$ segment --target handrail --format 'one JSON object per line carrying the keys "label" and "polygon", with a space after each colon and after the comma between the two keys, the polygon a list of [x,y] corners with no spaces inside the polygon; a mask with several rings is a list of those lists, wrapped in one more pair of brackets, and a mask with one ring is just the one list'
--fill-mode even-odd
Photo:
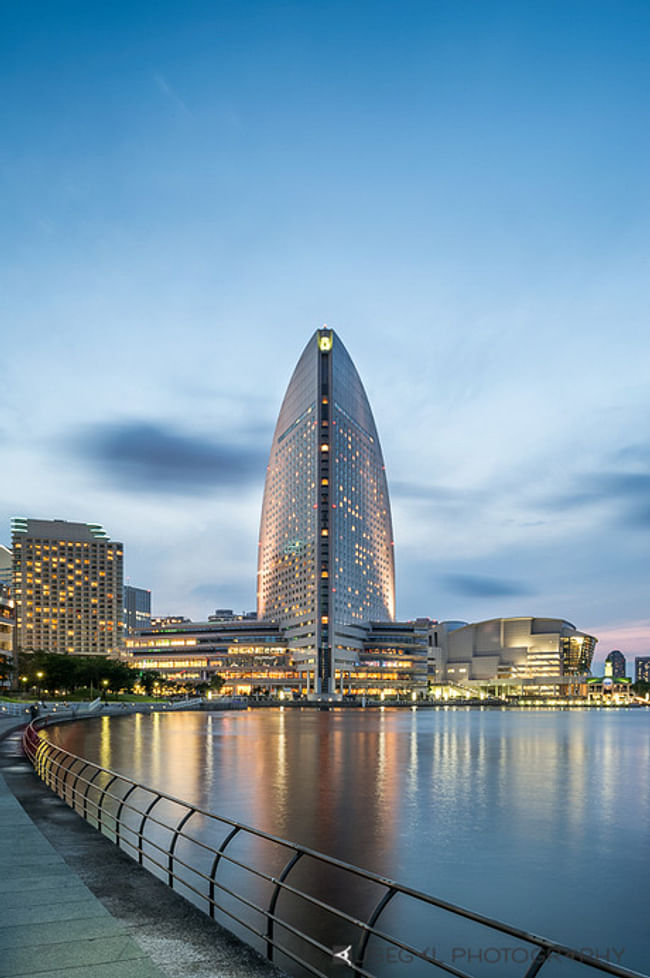
{"label": "handrail", "polygon": [[[349,965],[357,977],[376,978],[377,974],[364,968],[371,940],[430,966],[427,974],[447,973],[460,978],[474,978],[452,964],[377,925],[387,906],[400,897],[420,907],[432,907],[518,940],[530,946],[530,965],[522,978],[535,978],[552,959],[563,958],[618,978],[648,978],[638,972],[509,925],[346,862],[189,803],[56,746],[40,736],[38,730],[55,720],[41,718],[28,725],[23,735],[23,748],[39,777],[74,810],[142,864],[147,863],[159,870],[173,890],[180,886],[197,896],[211,918],[224,917],[244,928],[268,959],[276,961],[278,952],[313,975],[327,977],[318,965],[326,956],[338,975],[341,963]],[[318,897],[291,883],[292,872],[307,859],[343,873],[346,881],[363,880],[380,888],[370,912],[355,917],[325,895]],[[291,911],[277,912],[281,893],[309,907],[316,920],[335,919],[356,935],[335,960],[335,949],[327,947],[316,935],[307,933]],[[242,837],[271,844],[287,854],[278,876],[226,852],[231,842]],[[270,899],[263,906],[227,884],[217,873],[222,862],[271,887]],[[228,830],[226,837],[216,845],[191,833],[191,822],[197,816]],[[210,868],[202,868],[177,854],[180,839],[212,857]],[[167,820],[160,813],[164,801],[182,810]],[[157,829],[171,833],[171,845],[160,845],[153,834]],[[237,902],[237,913],[222,904],[222,896]],[[300,952],[284,938],[288,934],[299,942]],[[146,797],[135,804],[138,788]],[[256,917],[243,919],[246,908]],[[266,924],[257,926],[256,918],[261,917]],[[189,877],[178,875],[184,869]]]}
{"label": "handrail", "polygon": [[18,716],[29,715],[31,703],[20,703],[5,701],[0,701],[0,717],[5,716]]}

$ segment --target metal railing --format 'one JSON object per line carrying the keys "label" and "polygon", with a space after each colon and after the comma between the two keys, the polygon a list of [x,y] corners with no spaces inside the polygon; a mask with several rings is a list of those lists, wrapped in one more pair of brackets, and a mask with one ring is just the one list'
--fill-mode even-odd
{"label": "metal railing", "polygon": [[28,716],[30,713],[30,703],[20,703],[8,702],[0,702],[0,718],[4,716]]}
{"label": "metal railing", "polygon": [[[23,739],[24,750],[39,777],[69,806],[143,865],[262,953],[285,968],[322,978],[345,973],[345,966],[361,978],[400,973],[393,965],[408,962],[408,976],[449,974],[459,978],[476,978],[476,973],[463,970],[456,961],[443,959],[431,948],[417,947],[407,924],[425,912],[478,926],[519,941],[527,969],[516,972],[520,978],[533,978],[558,959],[579,967],[570,974],[589,975],[598,972],[623,978],[647,978],[616,963],[524,931],[300,845],[205,810],[76,755],[39,736],[37,730],[48,721],[36,720],[26,728]],[[356,909],[348,906],[352,895],[357,901]],[[436,915],[433,925],[447,927]],[[379,962],[371,971],[370,956]]]}

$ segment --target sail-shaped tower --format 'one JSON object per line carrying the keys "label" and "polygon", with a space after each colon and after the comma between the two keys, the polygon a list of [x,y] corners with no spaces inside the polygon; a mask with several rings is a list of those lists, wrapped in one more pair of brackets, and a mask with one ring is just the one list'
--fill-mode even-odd
{"label": "sail-shaped tower", "polygon": [[266,478],[260,528],[257,589],[258,618],[278,622],[304,668],[313,674],[315,693],[327,694],[334,691],[335,670],[352,665],[359,640],[355,628],[371,621],[393,621],[395,610],[395,595],[392,521],[383,457],[371,409],[357,370],[336,332],[323,327],[312,336],[296,366],[284,398],[272,442]]}

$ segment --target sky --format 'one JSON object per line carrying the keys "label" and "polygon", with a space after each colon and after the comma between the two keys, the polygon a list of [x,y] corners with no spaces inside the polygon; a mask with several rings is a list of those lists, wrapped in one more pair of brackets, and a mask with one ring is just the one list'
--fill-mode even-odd
{"label": "sky", "polygon": [[133,585],[151,588],[154,613],[204,618],[216,608],[254,609],[257,538],[266,462],[277,413],[293,368],[310,334],[325,322],[337,331],[355,362],[373,407],[387,467],[395,531],[398,617],[479,620],[510,614],[563,617],[600,638],[596,661],[616,647],[630,655],[650,653],[650,340],[647,311],[650,305],[650,5],[629,0],[360,2],[34,2],[2,3],[0,41],[0,331],[0,542],[9,545],[12,515],[97,522],[125,546],[125,573]]}

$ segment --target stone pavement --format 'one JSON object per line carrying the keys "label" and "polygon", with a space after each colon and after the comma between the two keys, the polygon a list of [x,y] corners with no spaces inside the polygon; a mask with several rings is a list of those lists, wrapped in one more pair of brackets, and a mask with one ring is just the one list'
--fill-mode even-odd
{"label": "stone pavement", "polygon": [[91,973],[98,978],[162,978],[163,974],[130,936],[125,925],[113,918],[38,830],[8,788],[5,779],[0,775],[0,884],[0,976],[19,976],[62,978],[69,975]]}
{"label": "stone pavement", "polygon": [[100,833],[88,825],[39,781],[21,752],[16,719],[1,718],[0,723],[0,978],[87,978],[223,978],[267,978],[283,974],[138,865]]}

